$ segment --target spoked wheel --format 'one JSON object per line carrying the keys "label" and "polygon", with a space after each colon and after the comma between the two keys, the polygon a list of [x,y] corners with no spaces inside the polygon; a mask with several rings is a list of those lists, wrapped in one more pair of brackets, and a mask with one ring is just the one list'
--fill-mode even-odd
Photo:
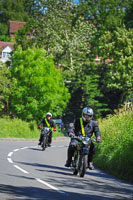
{"label": "spoked wheel", "polygon": [[43,152],[46,148],[47,142],[47,137],[45,135],[43,138],[42,147]]}
{"label": "spoked wheel", "polygon": [[77,152],[74,156],[74,159],[72,163],[73,169],[73,174],[76,175],[78,174],[78,157]]}
{"label": "spoked wheel", "polygon": [[80,177],[84,177],[86,171],[87,165],[87,159],[88,159],[87,155],[85,155],[81,158],[80,162],[79,171],[79,175]]}

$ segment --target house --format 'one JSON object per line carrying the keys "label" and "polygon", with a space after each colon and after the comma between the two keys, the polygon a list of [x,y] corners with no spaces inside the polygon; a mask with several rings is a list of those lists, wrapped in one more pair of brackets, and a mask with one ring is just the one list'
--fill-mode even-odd
{"label": "house", "polygon": [[6,42],[0,41],[0,61],[4,62],[4,64],[7,60],[8,61],[12,51],[13,51],[14,47],[13,43],[11,42]]}
{"label": "house", "polygon": [[[0,61],[4,62],[4,64],[7,60],[8,61],[12,51],[14,50],[14,43],[12,42],[8,42],[0,41]],[[16,32],[21,28],[23,28],[26,23],[27,22],[25,22],[9,21],[9,34],[11,37],[12,38],[15,40],[15,32]]]}
{"label": "house", "polygon": [[16,32],[21,28],[23,28],[26,23],[27,22],[10,21],[9,22],[9,35],[12,36],[10,37],[14,39],[15,37],[15,32]]}

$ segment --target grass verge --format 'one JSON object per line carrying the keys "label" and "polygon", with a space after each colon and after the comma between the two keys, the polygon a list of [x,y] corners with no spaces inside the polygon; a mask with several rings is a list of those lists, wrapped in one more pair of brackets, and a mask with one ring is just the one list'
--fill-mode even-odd
{"label": "grass verge", "polygon": [[94,161],[97,166],[111,173],[120,178],[133,182],[133,130],[133,115],[131,110],[129,110],[122,113],[123,114],[110,115],[105,119],[99,122],[100,132],[101,130],[102,136],[102,143],[96,147],[97,149],[95,159]]}

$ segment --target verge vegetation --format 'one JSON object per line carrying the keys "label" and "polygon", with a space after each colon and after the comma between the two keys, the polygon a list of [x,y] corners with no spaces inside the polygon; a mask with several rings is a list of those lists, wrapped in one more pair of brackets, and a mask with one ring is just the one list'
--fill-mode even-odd
{"label": "verge vegetation", "polygon": [[[1,118],[0,121],[0,138],[21,138],[38,139],[40,136],[40,130],[38,130],[36,122],[27,122],[23,121],[20,119],[12,119],[12,120],[8,118]],[[56,137],[63,136],[63,132],[62,134],[57,127],[57,131],[53,133],[53,137]]]}
{"label": "verge vegetation", "polygon": [[99,122],[99,126],[102,134],[102,143],[99,145],[97,145],[97,152],[95,158],[95,164],[102,169],[103,169],[113,174],[118,177],[132,182],[133,180],[133,128],[133,117],[132,110],[128,110],[121,113],[118,113],[114,115],[110,115],[105,119],[104,119]]}

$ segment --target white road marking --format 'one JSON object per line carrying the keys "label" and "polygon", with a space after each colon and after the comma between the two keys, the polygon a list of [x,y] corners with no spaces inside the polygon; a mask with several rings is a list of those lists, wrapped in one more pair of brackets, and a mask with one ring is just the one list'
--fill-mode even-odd
{"label": "white road marking", "polygon": [[13,162],[11,158],[7,158],[10,163],[14,163]]}
{"label": "white road marking", "polygon": [[25,149],[30,148],[28,147],[25,147],[21,148],[22,150]]}
{"label": "white road marking", "polygon": [[8,157],[11,157],[13,153],[14,152],[10,152],[8,155]]}
{"label": "white road marking", "polygon": [[[62,191],[48,183],[38,178],[35,178],[35,180],[43,184],[52,189],[57,191],[58,192],[62,194],[66,194],[66,193]],[[14,167],[26,174],[31,174],[17,165],[14,165]],[[23,148],[12,150],[15,152],[19,151],[21,149],[21,150],[29,148],[36,148],[39,146],[32,146],[30,147],[23,147]],[[13,162],[11,158],[7,158],[7,159],[10,163],[14,163]],[[8,157],[11,157],[13,153],[14,152],[10,152],[8,155]],[[54,147],[58,147],[56,146],[51,146]],[[60,147],[64,147],[62,146],[57,146]]]}
{"label": "white road marking", "polygon": [[55,187],[44,181],[40,179],[36,178],[37,181],[45,185],[54,190],[55,190],[60,193],[64,194],[66,193],[62,191]]}
{"label": "white road marking", "polygon": [[20,150],[18,149],[16,149],[12,151],[14,151],[15,152]]}
{"label": "white road marking", "polygon": [[30,173],[16,165],[13,166],[15,167],[24,173],[28,174]]}

